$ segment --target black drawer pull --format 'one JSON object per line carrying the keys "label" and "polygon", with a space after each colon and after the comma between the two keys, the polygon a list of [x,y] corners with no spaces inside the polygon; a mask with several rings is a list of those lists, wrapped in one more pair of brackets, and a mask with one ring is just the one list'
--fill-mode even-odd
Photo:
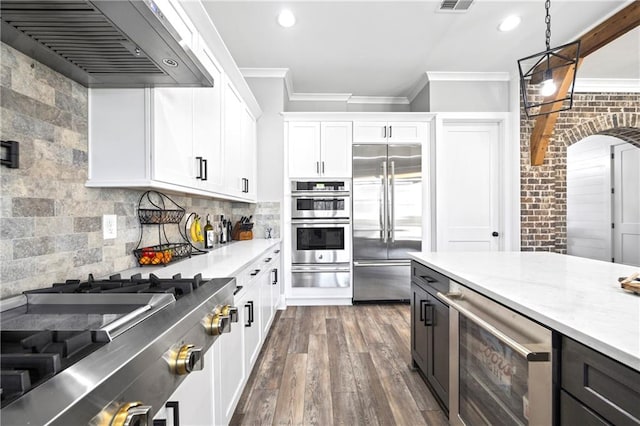
{"label": "black drawer pull", "polygon": [[269,262],[273,259],[270,257],[267,258],[263,261],[267,263]]}
{"label": "black drawer pull", "polygon": [[[431,326],[435,325],[434,316],[434,305],[428,301],[425,305],[424,324],[426,326]],[[429,314],[427,317],[427,309],[429,309]]]}
{"label": "black drawer pull", "polygon": [[424,322],[425,321],[424,314],[424,304],[428,303],[427,302],[426,300],[420,300],[419,304],[420,316],[420,322]]}
{"label": "black drawer pull", "polygon": [[255,269],[254,271],[249,274],[252,276],[256,276],[260,271],[260,269]]}

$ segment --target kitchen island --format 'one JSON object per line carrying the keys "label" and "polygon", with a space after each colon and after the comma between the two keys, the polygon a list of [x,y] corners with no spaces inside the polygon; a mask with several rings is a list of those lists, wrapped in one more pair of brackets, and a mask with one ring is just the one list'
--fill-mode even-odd
{"label": "kitchen island", "polygon": [[[453,314],[457,289],[469,289],[549,329],[554,335],[552,362],[554,366],[553,383],[548,392],[554,394],[554,423],[566,424],[594,420],[607,424],[638,424],[640,416],[640,297],[621,288],[618,279],[635,273],[640,268],[547,252],[423,252],[410,254],[415,261],[412,270],[412,286],[419,285],[432,294],[414,296],[414,318],[425,319],[425,325],[430,325],[435,336],[436,327],[448,323],[449,314],[445,311],[423,309],[423,306],[450,305]],[[431,347],[425,357],[432,357],[431,361],[422,362],[421,353],[412,336],[412,358],[430,366],[446,357],[440,352],[456,347],[444,339],[428,341]],[[425,372],[427,383],[444,385],[447,376],[436,370]],[[448,402],[458,400],[456,379],[450,379]],[[458,337],[457,322],[451,321],[449,337],[453,343]],[[485,309],[491,313],[491,304],[488,300]],[[420,332],[421,322],[419,327],[413,327],[414,334]],[[507,349],[505,360],[511,359]]]}

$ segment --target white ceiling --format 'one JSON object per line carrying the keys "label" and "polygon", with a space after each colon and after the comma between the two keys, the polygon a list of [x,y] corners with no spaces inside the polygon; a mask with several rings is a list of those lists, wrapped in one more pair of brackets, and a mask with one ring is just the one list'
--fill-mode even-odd
{"label": "white ceiling", "polygon": [[[431,0],[411,1],[229,1],[206,0],[206,9],[240,68],[289,68],[295,93],[350,93],[357,96],[408,96],[426,71],[473,72],[506,72],[517,74],[517,59],[545,50],[544,1],[476,0],[466,13],[446,13],[438,11],[440,1]],[[551,5],[551,47],[573,41],[577,36],[628,4],[630,0],[552,0]],[[578,77],[640,79],[640,30],[636,29],[585,60]],[[496,28],[503,18],[511,14],[521,15],[522,23],[515,31],[500,33]],[[284,8],[292,10],[298,20],[292,28],[281,28],[276,21],[278,12]]]}

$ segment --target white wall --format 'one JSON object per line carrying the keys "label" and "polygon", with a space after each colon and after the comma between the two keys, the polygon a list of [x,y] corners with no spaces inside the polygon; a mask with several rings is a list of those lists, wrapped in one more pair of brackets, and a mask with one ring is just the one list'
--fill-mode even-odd
{"label": "white wall", "polygon": [[410,112],[410,104],[381,104],[359,103],[347,103],[347,111],[350,112]]}
{"label": "white wall", "polygon": [[511,84],[507,81],[432,81],[428,83],[429,89],[429,104],[430,112],[508,112],[510,109],[509,86]]}
{"label": "white wall", "polygon": [[427,83],[413,100],[410,105],[410,111],[415,112],[430,112],[430,100],[429,83]]}
{"label": "white wall", "polygon": [[592,135],[570,146],[567,151],[567,254],[607,261],[611,261],[612,255],[612,232],[611,228],[612,218],[611,211],[612,205],[611,190],[612,186],[611,173],[611,146],[622,143],[622,141],[614,137],[599,135]]}
{"label": "white wall", "polygon": [[387,104],[365,103],[349,103],[346,101],[306,101],[296,100],[290,101],[285,101],[286,111],[291,112],[406,112],[410,111],[410,104]]}
{"label": "white wall", "polygon": [[257,201],[283,201],[283,188],[282,184],[284,177],[284,122],[281,114],[284,110],[284,81],[279,78],[246,78],[248,84],[263,112],[262,116],[257,120]]}

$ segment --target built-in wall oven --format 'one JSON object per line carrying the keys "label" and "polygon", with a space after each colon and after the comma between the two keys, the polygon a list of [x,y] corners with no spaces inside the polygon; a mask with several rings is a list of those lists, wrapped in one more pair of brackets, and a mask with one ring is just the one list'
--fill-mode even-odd
{"label": "built-in wall oven", "polygon": [[438,293],[438,297],[450,306],[450,381],[449,420],[451,425],[553,425],[552,412],[553,402],[552,385],[552,331],[465,287],[452,283],[452,291],[446,294]]}
{"label": "built-in wall oven", "polygon": [[291,182],[292,270],[292,287],[350,287],[351,236],[351,182],[347,180],[324,181],[312,180],[297,180]]}

